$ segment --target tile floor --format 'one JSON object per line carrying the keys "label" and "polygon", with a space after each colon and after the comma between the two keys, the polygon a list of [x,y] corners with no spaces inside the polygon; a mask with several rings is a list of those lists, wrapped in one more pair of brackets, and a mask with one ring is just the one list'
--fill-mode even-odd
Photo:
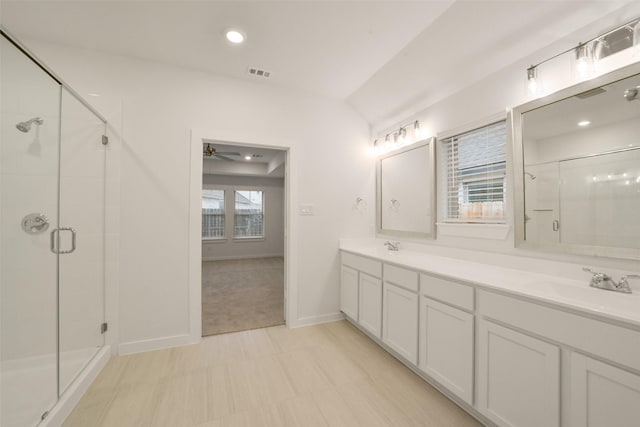
{"label": "tile floor", "polygon": [[117,426],[189,427],[334,426],[392,426],[473,427],[482,425],[388,354],[345,320],[295,329],[279,326],[203,338],[200,344],[131,355],[115,357],[111,360],[65,422],[64,427]]}

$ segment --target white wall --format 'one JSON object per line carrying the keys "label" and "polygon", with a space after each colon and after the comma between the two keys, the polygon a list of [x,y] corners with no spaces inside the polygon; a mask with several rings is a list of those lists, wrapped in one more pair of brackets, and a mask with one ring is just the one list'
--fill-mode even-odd
{"label": "white wall", "polygon": [[[225,239],[204,239],[202,243],[202,261],[263,257],[278,256],[284,256],[284,180],[280,178],[242,177],[215,175],[203,175],[203,188],[225,190],[227,218],[225,224]],[[264,237],[259,239],[233,239],[233,190],[255,190],[264,192]]]}
{"label": "white wall", "polygon": [[296,289],[295,316],[287,318],[292,325],[339,317],[338,238],[366,236],[373,230],[373,210],[355,211],[355,199],[363,196],[373,207],[374,179],[373,159],[368,156],[368,125],[343,103],[255,83],[214,76],[148,62],[32,41],[24,42],[82,95],[91,92],[122,99],[121,162],[121,202],[119,262],[119,330],[121,349],[131,351],[189,342],[189,270],[188,261],[189,157],[190,129],[213,129],[226,140],[290,147],[292,161],[290,172],[292,202],[314,204],[316,215],[297,218],[297,205],[289,206],[291,238],[296,250],[296,261],[288,287]]}

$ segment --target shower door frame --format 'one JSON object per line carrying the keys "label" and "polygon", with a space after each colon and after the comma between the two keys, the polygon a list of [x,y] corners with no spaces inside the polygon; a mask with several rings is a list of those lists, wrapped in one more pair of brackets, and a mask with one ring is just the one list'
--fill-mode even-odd
{"label": "shower door frame", "polygon": [[[67,387],[63,388],[60,382],[60,257],[64,252],[59,252],[59,237],[55,247],[52,240],[52,251],[56,256],[56,299],[55,303],[56,321],[55,336],[56,346],[56,400],[52,407],[46,408],[37,427],[57,426],[61,424],[71,412],[98,374],[106,365],[112,355],[111,340],[106,332],[107,313],[106,248],[106,183],[107,165],[105,152],[104,158],[103,181],[104,188],[103,199],[102,248],[102,283],[101,287],[102,311],[102,344],[75,375]],[[63,94],[65,90],[72,98],[77,101],[102,123],[102,144],[107,145],[109,140],[107,135],[108,123],[107,119],[96,110],[62,79],[41,61],[37,56],[21,43],[4,27],[0,24],[0,35],[3,37],[39,69],[51,78],[59,87],[59,102],[62,107]],[[60,155],[63,143],[61,133],[63,113],[60,107],[58,113],[58,149],[57,222],[52,232],[60,229],[61,195],[60,180],[62,171],[62,167]]]}

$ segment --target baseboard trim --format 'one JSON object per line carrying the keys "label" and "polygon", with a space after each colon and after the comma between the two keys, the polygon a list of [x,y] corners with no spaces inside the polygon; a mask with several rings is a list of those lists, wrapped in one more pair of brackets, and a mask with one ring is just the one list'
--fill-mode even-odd
{"label": "baseboard trim", "polygon": [[111,349],[109,345],[105,345],[100,350],[83,370],[79,376],[74,380],[66,391],[62,395],[60,399],[38,427],[56,427],[61,426],[93,382],[111,358]]}
{"label": "baseboard trim", "polygon": [[336,313],[325,314],[323,315],[306,317],[297,319],[295,322],[287,322],[287,326],[293,328],[312,325],[342,320],[346,317],[344,315],[341,311]]}
{"label": "baseboard trim", "polygon": [[268,254],[246,255],[227,256],[213,257],[203,257],[202,260],[203,262],[208,261],[220,261],[233,260],[248,259],[265,258],[280,257],[284,257],[284,253],[277,253],[273,254]]}
{"label": "baseboard trim", "polygon": [[175,347],[197,343],[199,338],[193,337],[190,335],[177,335],[173,336],[146,340],[123,343],[119,345],[119,354],[121,355],[137,353],[168,348]]}

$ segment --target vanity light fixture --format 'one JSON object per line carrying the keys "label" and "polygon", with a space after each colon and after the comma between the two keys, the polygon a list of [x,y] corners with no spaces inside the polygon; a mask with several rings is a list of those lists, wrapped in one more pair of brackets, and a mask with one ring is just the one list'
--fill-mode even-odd
{"label": "vanity light fixture", "polygon": [[527,83],[530,94],[534,95],[541,92],[537,74],[539,66],[570,52],[574,52],[576,56],[575,71],[581,78],[588,77],[592,73],[594,60],[599,60],[630,47],[640,49],[640,45],[639,40],[635,38],[635,34],[640,33],[640,18],[636,18],[610,31],[601,34],[583,43],[579,43],[577,47],[566,50],[527,68]]}
{"label": "vanity light fixture", "polygon": [[248,155],[247,155],[243,158],[248,161],[252,159],[252,156]]}
{"label": "vanity light fixture", "polygon": [[398,131],[398,141],[400,144],[404,144],[405,142],[406,133],[406,129],[401,127]]}
{"label": "vanity light fixture", "polygon": [[538,88],[538,73],[537,66],[531,65],[527,70],[527,78],[528,84],[527,82],[529,93],[534,96],[537,92]]}
{"label": "vanity light fixture", "polygon": [[581,127],[585,127],[589,125],[591,122],[588,120],[584,120],[577,123],[577,125]]}
{"label": "vanity light fixture", "polygon": [[225,33],[226,39],[230,42],[234,44],[239,44],[243,43],[246,37],[245,36],[241,31],[234,29],[230,29]]}
{"label": "vanity light fixture", "polygon": [[422,131],[421,133],[420,125],[418,120],[417,119],[414,123],[414,137],[416,141],[420,140],[422,136]]}
{"label": "vanity light fixture", "polygon": [[575,50],[576,54],[576,71],[580,77],[586,77],[591,71],[591,63],[592,63],[589,46],[587,44],[579,43]]}
{"label": "vanity light fixture", "polygon": [[[379,155],[422,140],[430,136],[426,131],[420,129],[420,125],[418,119],[404,124],[396,129],[384,135],[384,143],[382,143],[382,137],[376,138],[373,142],[373,150]],[[413,133],[409,132],[410,127],[413,123]]]}

